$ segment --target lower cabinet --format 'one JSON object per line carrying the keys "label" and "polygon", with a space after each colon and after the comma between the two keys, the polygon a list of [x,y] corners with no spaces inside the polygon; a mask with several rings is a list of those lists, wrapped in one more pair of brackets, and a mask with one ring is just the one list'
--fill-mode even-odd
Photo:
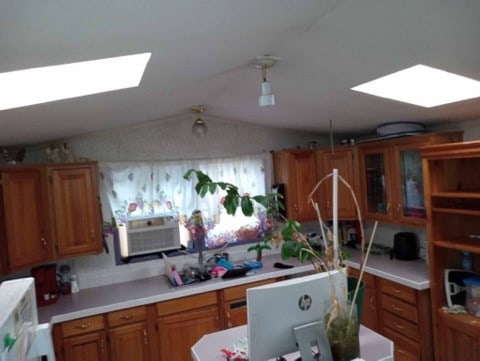
{"label": "lower cabinet", "polygon": [[223,329],[234,327],[247,324],[247,311],[246,290],[249,288],[263,285],[276,282],[276,279],[270,279],[227,288],[219,292],[219,301],[221,318],[222,328]]}
{"label": "lower cabinet", "polygon": [[[369,328],[374,331],[378,331],[377,311],[376,292],[376,284],[375,279],[376,277],[368,273],[364,273],[362,278],[365,285],[363,297],[361,317],[361,324]],[[349,275],[358,278],[360,274],[359,270],[351,268],[349,268]]]}
{"label": "lower cabinet", "polygon": [[151,327],[148,322],[147,311],[147,306],[137,307],[108,313],[107,317],[109,328],[110,353],[112,361],[129,361],[133,360],[144,361],[152,361],[157,359],[151,356],[155,351],[155,337]]}
{"label": "lower cabinet", "polygon": [[109,360],[107,346],[107,339],[105,329],[104,315],[96,315],[98,316],[87,317],[66,322],[56,325],[53,330],[53,334],[55,346],[56,360],[61,361],[105,361]]}
{"label": "lower cabinet", "polygon": [[432,326],[430,306],[430,294],[429,290],[420,291],[379,277],[376,280],[377,290],[378,320],[378,332],[393,341],[395,345],[395,360],[429,361],[433,359],[433,349]]}
{"label": "lower cabinet", "polygon": [[[428,361],[433,360],[433,347],[431,314],[430,307],[430,294],[429,290],[420,291],[365,272],[363,276],[365,286],[362,310],[362,324],[388,338],[394,342],[394,361]],[[350,267],[349,274],[355,277],[359,277],[359,271]]]}
{"label": "lower cabinet", "polygon": [[220,326],[216,292],[209,292],[198,295],[180,298],[174,300],[162,302],[156,305],[157,313],[158,352],[162,361],[172,360],[181,361],[192,361],[191,348],[203,335],[220,330]]}
{"label": "lower cabinet", "polygon": [[480,335],[478,332],[478,328],[480,325],[480,321],[474,320],[467,314],[465,318],[461,315],[450,315],[439,311],[437,315],[439,320],[439,335],[441,335],[440,352],[438,359],[442,361],[461,361],[465,360],[474,361],[480,361]]}

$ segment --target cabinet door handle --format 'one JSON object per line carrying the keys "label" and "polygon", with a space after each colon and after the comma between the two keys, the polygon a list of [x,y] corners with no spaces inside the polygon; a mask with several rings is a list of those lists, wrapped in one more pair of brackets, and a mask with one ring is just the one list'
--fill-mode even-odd
{"label": "cabinet door handle", "polygon": [[100,350],[103,355],[105,351],[104,344],[104,339],[102,339],[104,338],[100,339]]}
{"label": "cabinet door handle", "polygon": [[121,314],[120,319],[125,320],[130,320],[134,318],[135,316],[135,314],[129,314],[127,315],[122,315]]}
{"label": "cabinet door handle", "polygon": [[146,329],[143,329],[144,343],[144,344],[148,344],[149,342],[148,337],[148,333]]}
{"label": "cabinet door handle", "polygon": [[371,309],[374,310],[376,310],[376,300],[374,296],[371,296],[369,301]]}
{"label": "cabinet door handle", "polygon": [[92,326],[92,325],[89,321],[88,323],[82,324],[77,326],[76,328],[81,329],[83,330],[88,328]]}
{"label": "cabinet door handle", "polygon": [[91,240],[94,241],[95,241],[95,234],[94,230],[91,230]]}
{"label": "cabinet door handle", "polygon": [[227,328],[231,328],[232,327],[231,316],[230,312],[227,312],[226,317],[227,315]]}
{"label": "cabinet door handle", "polygon": [[386,210],[388,216],[389,214],[390,216],[391,204],[387,202],[386,206]]}
{"label": "cabinet door handle", "polygon": [[43,237],[40,238],[42,245],[43,246],[41,247],[46,248],[47,244],[47,242],[45,238]]}

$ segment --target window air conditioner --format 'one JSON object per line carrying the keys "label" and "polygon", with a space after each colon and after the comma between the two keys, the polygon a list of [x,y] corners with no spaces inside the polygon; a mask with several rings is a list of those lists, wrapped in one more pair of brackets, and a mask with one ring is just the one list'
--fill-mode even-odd
{"label": "window air conditioner", "polygon": [[128,258],[134,256],[161,252],[161,251],[180,248],[180,242],[179,227],[178,223],[170,217],[155,217],[151,218],[131,219],[124,223],[118,223],[119,234],[120,254],[122,258]]}

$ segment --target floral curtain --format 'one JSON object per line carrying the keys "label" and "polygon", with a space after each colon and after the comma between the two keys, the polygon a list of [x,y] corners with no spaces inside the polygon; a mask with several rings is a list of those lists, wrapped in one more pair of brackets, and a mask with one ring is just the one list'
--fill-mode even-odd
{"label": "floral curtain", "polygon": [[[184,174],[190,169],[198,169],[209,175],[214,181],[222,181],[232,183],[239,187],[240,193],[259,194],[265,194],[269,188],[272,181],[272,162],[270,153],[258,154],[231,158],[173,161],[123,162],[100,162],[101,189],[108,198],[114,218],[119,222],[125,222],[129,219],[136,218],[168,215],[183,220],[188,219],[194,210],[200,210],[208,230],[208,240],[209,246],[214,246],[220,243],[234,241],[237,230],[228,229],[237,226],[241,215],[236,216],[234,220],[226,214],[220,204],[223,194],[219,193],[212,195],[208,194],[205,198],[199,198],[194,189],[195,179],[188,181],[183,178]],[[242,219],[244,223],[252,222],[252,219]]]}

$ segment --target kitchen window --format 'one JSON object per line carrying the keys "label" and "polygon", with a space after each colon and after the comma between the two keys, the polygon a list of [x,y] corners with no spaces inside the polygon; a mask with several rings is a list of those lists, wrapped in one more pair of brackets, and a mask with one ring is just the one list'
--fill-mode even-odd
{"label": "kitchen window", "polygon": [[253,217],[244,217],[240,210],[234,217],[227,215],[221,203],[224,194],[220,192],[200,198],[194,190],[195,180],[186,181],[183,176],[190,169],[198,169],[209,175],[214,181],[222,181],[234,184],[239,187],[240,193],[265,194],[271,183],[272,175],[272,162],[270,153],[257,154],[228,158],[174,161],[124,162],[100,162],[101,191],[108,199],[113,216],[117,222],[124,222],[130,219],[160,216],[170,216],[178,220],[181,227],[182,244],[188,249],[192,249],[188,231],[188,220],[194,210],[200,210],[207,230],[206,248],[214,248],[222,246],[226,243],[236,243],[260,238],[261,230],[264,213],[259,207]]}

